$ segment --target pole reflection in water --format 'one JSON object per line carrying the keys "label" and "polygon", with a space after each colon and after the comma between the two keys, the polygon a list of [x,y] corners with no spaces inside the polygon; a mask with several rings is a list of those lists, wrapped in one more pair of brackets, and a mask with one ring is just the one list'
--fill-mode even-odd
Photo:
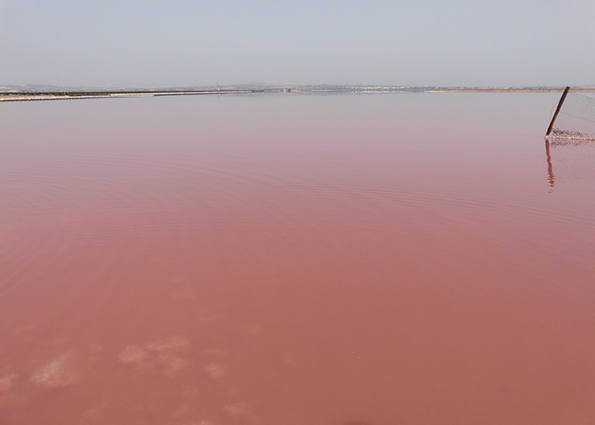
{"label": "pole reflection in water", "polygon": [[545,147],[547,171],[547,180],[549,187],[549,192],[551,193],[556,183],[560,181],[559,176],[554,172],[553,157],[552,151],[562,148],[579,148],[581,150],[565,156],[558,161],[564,163],[564,168],[567,168],[563,174],[564,179],[578,179],[582,180],[595,178],[595,160],[589,153],[589,148],[595,147],[595,139],[550,139],[545,137]]}
{"label": "pole reflection in water", "polygon": [[546,137],[545,142],[546,158],[547,166],[547,170],[548,176],[547,178],[550,189],[550,191],[553,190],[555,183],[555,177],[553,169],[551,154],[550,147],[550,141]]}

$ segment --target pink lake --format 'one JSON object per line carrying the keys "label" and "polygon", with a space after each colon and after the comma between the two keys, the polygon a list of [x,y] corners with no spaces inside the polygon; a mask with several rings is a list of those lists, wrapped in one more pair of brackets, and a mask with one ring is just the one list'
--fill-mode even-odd
{"label": "pink lake", "polygon": [[412,425],[595,424],[595,144],[545,146],[543,136],[558,94],[398,94],[386,95],[188,97],[7,103],[0,105],[0,425],[104,425]]}

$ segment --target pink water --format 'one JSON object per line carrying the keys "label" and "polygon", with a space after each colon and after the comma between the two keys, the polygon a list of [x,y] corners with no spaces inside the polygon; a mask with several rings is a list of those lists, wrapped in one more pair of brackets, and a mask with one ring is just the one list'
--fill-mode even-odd
{"label": "pink water", "polygon": [[542,134],[558,97],[554,94],[417,94],[373,96],[188,97],[0,104],[0,424],[194,425],[593,424],[595,417],[595,145],[550,145],[548,158]]}

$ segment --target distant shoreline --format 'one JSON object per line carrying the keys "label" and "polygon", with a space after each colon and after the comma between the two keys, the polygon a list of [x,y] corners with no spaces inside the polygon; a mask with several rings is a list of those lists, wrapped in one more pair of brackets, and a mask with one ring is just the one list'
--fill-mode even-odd
{"label": "distant shoreline", "polygon": [[[260,94],[365,94],[402,93],[555,93],[563,91],[564,87],[510,88],[421,87],[368,86],[309,86],[301,87],[237,88],[209,89],[184,90],[180,89],[115,90],[41,91],[24,91],[18,90],[0,91],[0,101],[27,101],[110,98],[160,96],[205,95],[237,95]],[[574,92],[595,92],[595,87],[577,87],[570,90]]]}

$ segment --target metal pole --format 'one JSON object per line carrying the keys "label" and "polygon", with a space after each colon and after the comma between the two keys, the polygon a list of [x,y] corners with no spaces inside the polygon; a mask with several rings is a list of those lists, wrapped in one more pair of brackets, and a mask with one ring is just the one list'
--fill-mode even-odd
{"label": "metal pole", "polygon": [[550,134],[553,129],[554,124],[557,117],[560,111],[562,104],[563,104],[566,97],[570,88],[568,85],[564,90],[564,91],[559,101],[556,109],[551,121],[547,130],[546,135],[547,136]]}

